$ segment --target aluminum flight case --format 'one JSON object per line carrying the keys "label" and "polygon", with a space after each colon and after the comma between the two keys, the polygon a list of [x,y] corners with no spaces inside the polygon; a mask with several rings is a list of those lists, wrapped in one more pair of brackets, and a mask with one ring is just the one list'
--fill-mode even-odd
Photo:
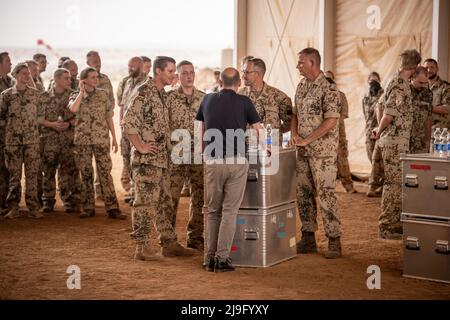
{"label": "aluminum flight case", "polygon": [[233,265],[249,267],[267,267],[292,258],[296,256],[296,203],[293,202],[272,208],[246,209],[240,209],[237,218],[236,230],[230,256],[232,260]]}
{"label": "aluminum flight case", "polygon": [[446,217],[450,217],[450,192],[449,188],[450,170],[450,157],[439,157],[439,155],[429,154],[402,154],[400,158],[402,162],[402,212],[409,214],[422,214],[427,216]]}
{"label": "aluminum flight case", "polygon": [[401,219],[403,226],[403,243],[404,249],[403,272],[404,277],[423,279],[441,282],[450,283],[450,218],[418,215],[403,213]]}
{"label": "aluminum flight case", "polygon": [[[296,147],[289,148],[275,148],[268,162],[264,161],[254,161],[257,152],[253,150],[249,151],[249,168],[246,187],[243,200],[239,208],[254,209],[269,208],[292,202],[296,200]],[[254,157],[252,162],[252,156]]]}

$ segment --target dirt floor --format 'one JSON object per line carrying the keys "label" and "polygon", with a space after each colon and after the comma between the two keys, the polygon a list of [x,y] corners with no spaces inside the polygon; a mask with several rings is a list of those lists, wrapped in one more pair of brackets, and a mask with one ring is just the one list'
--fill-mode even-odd
{"label": "dirt floor", "polygon": [[[338,187],[339,210],[342,218],[343,238],[343,258],[335,260],[326,260],[323,256],[326,249],[326,241],[320,224],[318,254],[300,255],[293,259],[268,268],[239,268],[234,272],[219,274],[203,271],[201,255],[188,258],[166,258],[160,262],[139,262],[132,259],[134,246],[129,236],[131,220],[121,221],[107,219],[101,202],[97,202],[97,216],[92,219],[79,219],[77,215],[64,213],[59,202],[55,212],[40,221],[23,218],[11,221],[0,221],[0,299],[256,299],[450,299],[450,285],[402,277],[402,241],[377,240],[377,221],[380,199],[368,199],[363,193],[366,189],[365,184],[357,184],[358,194],[346,194]],[[381,290],[369,290],[365,284],[369,275],[366,271],[369,265],[378,265],[381,269]],[[67,290],[66,282],[69,275],[66,271],[69,265],[79,265],[81,272],[81,290]],[[177,232],[181,242],[185,243],[185,233],[188,205],[188,198],[182,198],[181,207],[178,213]],[[116,189],[120,189],[118,168],[115,164],[114,174]],[[123,203],[120,208],[130,214],[130,207]],[[118,190],[118,197],[123,198],[123,192]],[[114,155],[115,163],[119,163],[118,155]]]}

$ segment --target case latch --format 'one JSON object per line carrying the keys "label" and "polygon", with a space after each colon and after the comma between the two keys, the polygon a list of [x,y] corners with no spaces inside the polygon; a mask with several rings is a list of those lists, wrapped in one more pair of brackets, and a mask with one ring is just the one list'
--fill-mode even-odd
{"label": "case latch", "polygon": [[244,239],[247,240],[257,240],[259,237],[258,231],[251,229],[245,229],[244,232]]}
{"label": "case latch", "polygon": [[435,179],[434,185],[434,189],[441,190],[448,190],[448,184],[447,177],[445,176],[436,176]]}
{"label": "case latch", "polygon": [[406,174],[405,179],[405,186],[407,187],[414,188],[418,188],[418,178],[416,174]]}
{"label": "case latch", "polygon": [[406,240],[406,248],[410,250],[419,250],[420,248],[419,242],[419,238],[415,237],[408,236]]}
{"label": "case latch", "polygon": [[435,251],[438,253],[443,254],[450,254],[450,251],[449,242],[445,240],[437,240],[436,243],[436,247]]}

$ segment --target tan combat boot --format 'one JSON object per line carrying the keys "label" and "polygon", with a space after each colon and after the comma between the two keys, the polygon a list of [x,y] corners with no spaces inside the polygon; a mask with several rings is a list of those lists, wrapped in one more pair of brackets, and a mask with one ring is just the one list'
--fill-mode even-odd
{"label": "tan combat boot", "polygon": [[376,189],[372,187],[370,187],[366,194],[367,197],[381,197],[382,193],[382,188],[376,188]]}
{"label": "tan combat boot", "polygon": [[155,251],[151,249],[150,245],[141,245],[137,244],[136,249],[134,257],[135,260],[150,261],[157,261],[162,259],[162,256]]}
{"label": "tan combat boot", "polygon": [[37,210],[32,210],[28,212],[28,217],[31,218],[36,219],[40,219],[44,218],[44,215]]}
{"label": "tan combat boot", "polygon": [[328,259],[334,259],[339,257],[342,255],[341,250],[341,246],[340,237],[332,238],[330,236],[328,244],[328,251],[325,257]]}
{"label": "tan combat boot", "polygon": [[172,244],[165,246],[162,247],[162,252],[163,256],[169,257],[178,256],[193,256],[195,253],[195,251],[191,249],[187,249],[177,242],[173,242]]}

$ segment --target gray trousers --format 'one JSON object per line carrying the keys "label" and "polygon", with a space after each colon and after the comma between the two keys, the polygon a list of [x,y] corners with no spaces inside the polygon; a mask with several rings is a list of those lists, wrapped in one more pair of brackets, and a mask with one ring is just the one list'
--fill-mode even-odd
{"label": "gray trousers", "polygon": [[246,185],[248,168],[250,168],[246,160],[243,164],[214,164],[207,161],[205,168],[205,181],[206,195],[205,204],[207,208],[206,229],[207,257],[214,256],[221,261],[226,261],[229,257],[236,229],[236,217],[243,198]]}

